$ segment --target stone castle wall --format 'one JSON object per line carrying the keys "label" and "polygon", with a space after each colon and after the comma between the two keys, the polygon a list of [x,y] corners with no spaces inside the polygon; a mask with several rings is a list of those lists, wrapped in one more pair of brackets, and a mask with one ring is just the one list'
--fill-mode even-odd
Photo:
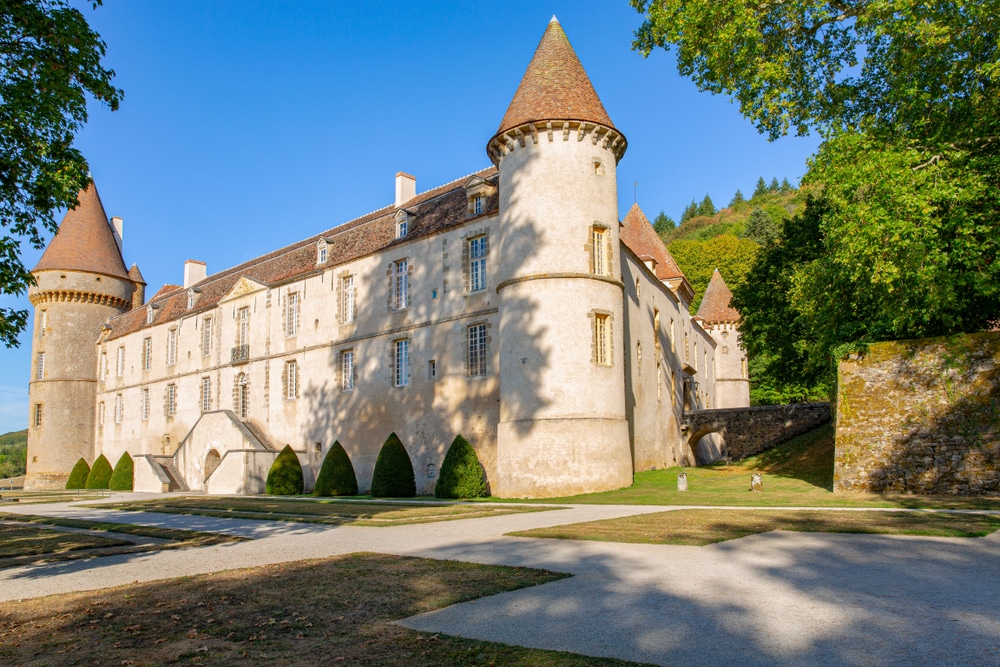
{"label": "stone castle wall", "polygon": [[814,403],[690,411],[685,416],[684,426],[688,434],[688,441],[700,464],[711,462],[719,458],[699,447],[701,439],[709,433],[720,433],[725,441],[725,451],[719,455],[735,460],[746,458],[776,446],[796,436],[814,429],[831,420],[830,404],[825,402]]}
{"label": "stone castle wall", "polygon": [[996,495],[1000,492],[1000,333],[994,332],[918,340],[874,344],[866,353],[840,362],[836,426],[835,491],[886,492],[910,492],[923,494]]}

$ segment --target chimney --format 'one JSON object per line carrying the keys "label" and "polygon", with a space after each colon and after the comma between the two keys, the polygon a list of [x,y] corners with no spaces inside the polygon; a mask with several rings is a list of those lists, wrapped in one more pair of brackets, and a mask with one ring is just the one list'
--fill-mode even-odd
{"label": "chimney", "polygon": [[110,220],[113,231],[114,238],[119,251],[121,254],[123,251],[123,218],[114,215]]}
{"label": "chimney", "polygon": [[401,206],[416,196],[416,182],[414,176],[401,172],[396,172],[395,199],[395,207]]}
{"label": "chimney", "polygon": [[194,260],[187,260],[184,265],[184,276],[183,287],[187,288],[203,280],[207,277],[207,266],[205,262]]}

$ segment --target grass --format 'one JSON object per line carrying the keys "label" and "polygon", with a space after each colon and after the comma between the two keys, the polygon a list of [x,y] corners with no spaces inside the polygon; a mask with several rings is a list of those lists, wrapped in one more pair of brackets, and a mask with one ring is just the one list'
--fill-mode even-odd
{"label": "grass", "polygon": [[106,509],[200,515],[213,517],[303,522],[335,525],[388,526],[506,515],[515,513],[543,511],[560,508],[548,506],[539,507],[502,505],[458,504],[436,502],[420,503],[391,503],[302,498],[283,499],[231,497],[219,498],[195,497],[170,498],[100,505]]}
{"label": "grass", "polygon": [[0,487],[0,495],[4,503],[16,501],[17,505],[94,500],[108,497],[111,493],[106,490],[56,490],[36,491],[10,490]]}
{"label": "grass", "polygon": [[74,593],[0,604],[0,664],[82,665],[87,664],[132,665],[186,664],[191,665],[270,664],[295,667],[320,664],[394,666],[467,665],[612,666],[632,663],[417,632],[390,623],[395,620],[475,598],[557,580],[565,575],[537,570],[368,554],[353,554],[315,561],[305,561],[106,589],[96,593]]}
{"label": "grass", "polygon": [[673,511],[566,525],[511,533],[516,536],[637,543],[700,546],[775,530],[953,537],[981,537],[1000,529],[1000,516],[993,515],[903,511],[743,510],[694,509]]}
{"label": "grass", "polygon": [[[187,530],[41,516],[0,513],[0,519],[35,525],[27,526],[0,526],[11,529],[12,542],[7,540],[8,534],[0,533],[0,568],[92,557],[96,556],[204,546],[243,541],[247,538],[228,535]],[[94,533],[106,533],[156,539],[156,543],[139,543]],[[89,532],[59,531],[41,526],[73,528]],[[21,539],[13,538],[19,534]]]}
{"label": "grass", "polygon": [[[791,440],[771,450],[736,463],[696,467],[677,467],[661,470],[636,473],[632,487],[605,492],[525,502],[656,505],[798,507],[853,507],[927,509],[1000,509],[1000,498],[832,493],[834,445],[834,426],[828,424]],[[764,492],[750,493],[750,477],[756,471],[763,475]],[[677,475],[683,471],[688,477],[688,492],[677,492]]]}

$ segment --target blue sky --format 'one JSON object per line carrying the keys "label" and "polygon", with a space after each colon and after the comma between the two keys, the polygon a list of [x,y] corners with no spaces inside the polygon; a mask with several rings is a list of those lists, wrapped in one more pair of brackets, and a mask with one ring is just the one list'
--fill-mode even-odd
{"label": "blue sky", "polygon": [[[630,45],[641,18],[625,0],[414,1],[108,0],[95,12],[82,2],[86,17],[108,44],[106,61],[126,94],[120,110],[113,113],[96,104],[76,143],[87,157],[108,214],[125,218],[124,253],[127,264],[138,263],[153,293],[164,283],[180,283],[185,259],[206,260],[210,274],[392,203],[396,171],[414,174],[420,192],[490,165],[484,147],[494,133],[552,14],[559,19],[611,117],[630,143],[619,167],[619,207],[622,217],[631,205],[636,181],[638,203],[650,218],[663,209],[677,220],[686,204],[707,194],[721,207],[738,188],[751,193],[759,176],[798,179],[819,139],[790,137],[771,143],[755,131],[727,98],[703,93],[676,72],[673,56],[661,51],[644,60]],[[27,426],[30,339],[25,333],[20,349],[0,349],[0,433]],[[0,296],[0,306],[28,307],[27,298]],[[33,267],[41,253],[25,247],[25,264]]]}

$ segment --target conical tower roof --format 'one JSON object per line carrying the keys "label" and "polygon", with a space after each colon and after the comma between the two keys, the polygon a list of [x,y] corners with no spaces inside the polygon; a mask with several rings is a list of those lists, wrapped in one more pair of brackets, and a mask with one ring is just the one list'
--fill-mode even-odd
{"label": "conical tower roof", "polygon": [[553,16],[541,40],[496,134],[500,135],[508,130],[530,122],[550,120],[589,121],[616,130],[558,20]]}
{"label": "conical tower roof", "polygon": [[145,285],[147,284],[144,279],[139,268],[135,262],[132,266],[127,273],[129,277],[133,282]]}
{"label": "conical tower roof", "polygon": [[709,323],[736,322],[741,318],[740,313],[731,306],[732,293],[726,284],[719,270],[715,269],[698,310],[697,316]]}
{"label": "conical tower roof", "polygon": [[129,276],[94,182],[91,180],[87,187],[78,194],[79,205],[67,212],[56,234],[44,252],[34,271],[53,270],[68,270],[97,273],[128,280]]}
{"label": "conical tower roof", "polygon": [[686,277],[637,203],[634,203],[623,221],[620,231],[620,240],[642,260],[652,259],[655,263],[654,273],[660,281]]}

